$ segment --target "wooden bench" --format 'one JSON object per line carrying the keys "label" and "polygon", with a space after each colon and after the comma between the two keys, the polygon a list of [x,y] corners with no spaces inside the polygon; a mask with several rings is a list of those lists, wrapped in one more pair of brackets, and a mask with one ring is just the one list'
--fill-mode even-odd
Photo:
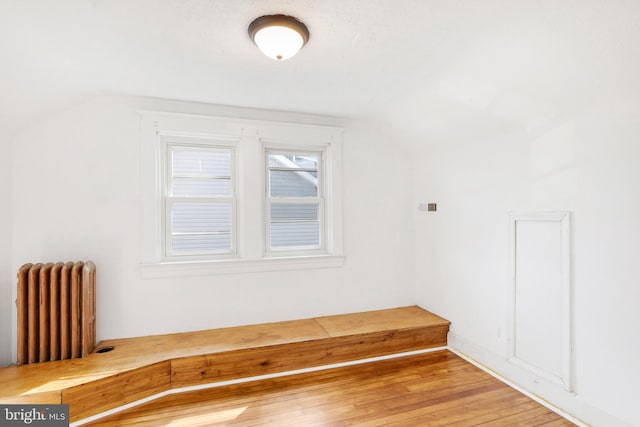
{"label": "wooden bench", "polygon": [[[0,369],[0,403],[65,403],[70,405],[70,417],[72,422],[142,399],[167,390],[313,367],[412,351],[446,346],[449,321],[415,306],[393,309],[194,332],[102,341],[87,358],[13,366]],[[112,351],[100,352],[112,347]]]}

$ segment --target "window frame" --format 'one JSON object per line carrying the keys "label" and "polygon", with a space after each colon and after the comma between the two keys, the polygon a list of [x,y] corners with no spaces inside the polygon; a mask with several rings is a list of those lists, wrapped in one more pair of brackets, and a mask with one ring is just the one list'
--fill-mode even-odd
{"label": "window frame", "polygon": [[[314,117],[311,123],[298,123],[299,115],[275,112],[260,112],[258,119],[148,110],[140,110],[140,209],[141,261],[139,265],[142,279],[176,277],[341,267],[344,263],[343,244],[341,167],[342,163],[342,128],[333,123],[321,124],[325,118]],[[236,205],[234,214],[236,237],[235,253],[214,256],[165,257],[164,226],[167,214],[163,196],[166,185],[166,154],[163,148],[163,139],[179,140],[181,138],[190,141],[213,141],[234,146],[235,184]],[[324,248],[316,251],[266,251],[265,188],[265,147],[276,147],[284,150],[323,152],[324,180]],[[233,109],[232,114],[247,113],[242,109]]]}
{"label": "window frame", "polygon": [[[326,200],[326,183],[325,172],[326,146],[301,145],[297,146],[272,143],[265,143],[263,148],[264,170],[264,205],[263,209],[264,227],[264,248],[266,256],[271,257],[298,255],[314,255],[327,253],[326,216],[325,210]],[[271,199],[277,199],[279,204],[310,203],[318,203],[319,239],[319,245],[312,247],[297,246],[285,248],[276,248],[271,246]],[[270,154],[291,155],[297,155],[314,154],[318,156],[317,176],[317,197],[274,197],[270,195],[270,173],[269,158]]]}
{"label": "window frame", "polygon": [[[163,227],[162,240],[163,253],[161,258],[165,261],[208,260],[231,258],[237,256],[237,207],[238,203],[236,190],[237,184],[237,171],[238,167],[236,151],[237,141],[220,138],[206,137],[197,138],[184,136],[162,135],[161,140],[163,154],[162,173],[162,193],[163,197],[162,222]],[[188,254],[172,254],[172,247],[173,236],[172,229],[171,206],[176,202],[205,203],[231,203],[231,246],[229,251],[213,251]],[[214,196],[176,196],[172,194],[172,185],[173,179],[172,168],[172,147],[181,147],[191,150],[203,150],[215,152],[230,152],[230,196],[226,197]]]}

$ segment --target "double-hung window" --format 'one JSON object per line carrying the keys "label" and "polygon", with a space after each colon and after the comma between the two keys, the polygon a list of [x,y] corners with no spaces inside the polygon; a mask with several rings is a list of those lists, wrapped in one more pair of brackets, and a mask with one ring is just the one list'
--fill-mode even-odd
{"label": "double-hung window", "polygon": [[234,148],[212,141],[206,142],[183,139],[179,142],[166,142],[166,173],[164,230],[165,244],[165,258],[172,258],[201,256],[203,257],[235,253],[235,216],[236,204],[234,174]]}
{"label": "double-hung window", "polygon": [[324,230],[324,196],[322,151],[298,151],[267,149],[265,153],[265,158],[267,174],[266,179],[267,184],[266,193],[266,239],[268,252],[289,251],[321,251],[324,246],[325,235]]}
{"label": "double-hung window", "polygon": [[141,224],[142,272],[145,277],[157,277],[267,271],[341,266],[344,259],[342,252],[341,157],[341,127],[300,124],[279,121],[258,121],[235,118],[143,111],[141,115]]}

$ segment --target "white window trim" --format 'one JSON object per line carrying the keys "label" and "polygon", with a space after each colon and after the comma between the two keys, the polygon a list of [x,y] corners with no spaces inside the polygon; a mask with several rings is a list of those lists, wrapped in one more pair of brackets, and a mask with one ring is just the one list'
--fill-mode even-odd
{"label": "white window trim", "polygon": [[[302,256],[312,254],[323,254],[327,253],[328,249],[327,241],[326,190],[328,180],[326,176],[326,169],[328,162],[327,150],[330,144],[322,145],[310,145],[302,147],[298,146],[294,147],[286,144],[281,144],[271,141],[263,141],[263,162],[264,168],[263,172],[264,182],[264,203],[263,207],[264,217],[265,242],[264,249],[266,257],[279,257]],[[278,249],[270,248],[270,202],[272,198],[269,195],[268,170],[268,155],[272,153],[283,153],[290,154],[295,153],[304,154],[311,153],[320,155],[318,163],[318,197],[312,198],[280,198],[279,201],[286,202],[307,203],[312,200],[319,204],[320,235],[320,246],[317,248],[286,248]]]}
{"label": "white window trim", "polygon": [[[141,257],[140,270],[143,278],[154,278],[258,272],[302,269],[333,268],[343,266],[342,187],[341,177],[342,155],[341,141],[342,127],[292,123],[153,111],[140,111],[141,119]],[[210,259],[167,260],[163,255],[164,236],[162,180],[163,174],[163,136],[210,139],[217,141],[235,141],[236,181],[236,253],[229,256]],[[266,227],[263,214],[265,207],[265,177],[264,146],[272,146],[281,148],[312,152],[321,146],[325,151],[324,167],[325,201],[325,247],[319,252],[301,251],[267,252],[265,243]]]}
{"label": "white window trim", "polygon": [[[236,194],[237,180],[237,169],[238,165],[236,151],[238,144],[238,140],[218,137],[202,138],[189,138],[160,132],[160,141],[162,153],[162,160],[161,171],[163,177],[162,184],[163,205],[161,226],[163,227],[162,240],[163,255],[162,253],[162,262],[174,262],[204,260],[232,258],[237,257],[237,231],[238,227],[237,214],[237,207],[238,203]],[[168,226],[171,206],[176,200],[190,201],[209,200],[215,202],[226,202],[231,203],[232,215],[232,235],[231,250],[227,252],[213,252],[208,254],[184,255],[171,255],[171,231]],[[171,147],[185,146],[190,149],[194,147],[201,147],[208,150],[227,149],[231,151],[232,174],[231,178],[232,188],[230,197],[223,198],[217,197],[191,197],[187,198],[170,196],[168,194],[170,186],[171,176],[169,162],[169,152]]]}

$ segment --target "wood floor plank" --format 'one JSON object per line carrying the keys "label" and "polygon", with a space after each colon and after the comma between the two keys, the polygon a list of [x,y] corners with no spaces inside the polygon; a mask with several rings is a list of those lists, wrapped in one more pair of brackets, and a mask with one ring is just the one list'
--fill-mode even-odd
{"label": "wood floor plank", "polygon": [[[477,426],[487,422],[492,422],[499,421],[505,418],[536,408],[538,408],[539,404],[532,400],[525,397],[524,402],[519,404],[512,403],[506,407],[497,408],[493,408],[489,411],[483,414],[476,415],[473,420],[473,424],[471,425]],[[449,427],[464,426],[469,426],[470,424],[469,419],[465,419],[448,424]]]}
{"label": "wood floor plank", "polygon": [[169,395],[89,424],[91,426],[149,426],[164,425],[193,427],[219,425],[242,426],[376,426],[381,425],[406,426],[528,426],[569,426],[573,424],[448,351],[425,354],[283,377]]}
{"label": "wood floor plank", "polygon": [[[541,426],[552,420],[545,418],[550,417],[555,420],[559,419],[559,417],[547,408],[541,405],[540,405],[514,415],[504,417],[489,422],[478,424],[483,427],[492,427],[517,425],[520,427]],[[566,425],[573,425],[572,422]]]}
{"label": "wood floor plank", "polygon": [[570,426],[574,425],[573,423],[568,420],[564,419],[554,419],[542,425],[545,427],[551,427],[566,426]]}

